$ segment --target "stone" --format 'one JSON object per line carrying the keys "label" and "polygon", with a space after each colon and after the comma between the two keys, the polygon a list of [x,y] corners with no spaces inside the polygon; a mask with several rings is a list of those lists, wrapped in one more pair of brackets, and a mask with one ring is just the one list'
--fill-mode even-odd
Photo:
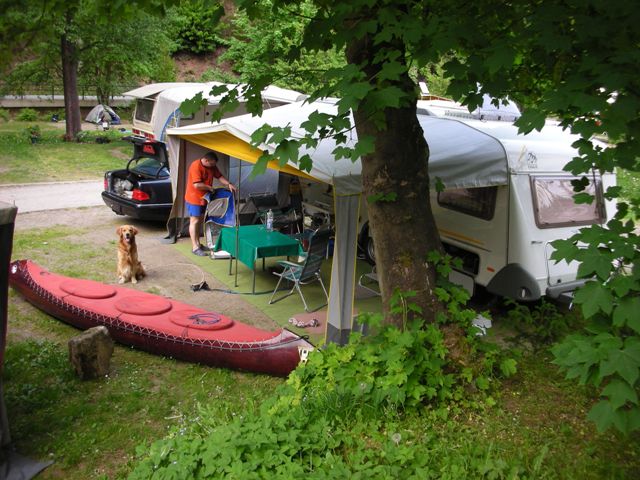
{"label": "stone", "polygon": [[97,326],[89,329],[77,336],[69,340],[68,344],[69,348],[69,359],[80,379],[85,380],[93,379],[107,375],[110,369],[110,362],[114,347],[113,342],[108,330],[105,326]]}

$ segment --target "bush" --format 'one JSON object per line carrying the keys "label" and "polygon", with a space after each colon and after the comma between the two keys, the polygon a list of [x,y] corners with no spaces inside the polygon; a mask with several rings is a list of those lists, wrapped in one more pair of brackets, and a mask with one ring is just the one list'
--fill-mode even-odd
{"label": "bush", "polygon": [[175,42],[177,51],[184,51],[196,54],[201,54],[213,51],[220,45],[226,44],[226,41],[218,35],[217,30],[218,22],[224,13],[224,8],[220,5],[211,6],[200,0],[193,2],[186,2],[180,5],[174,12],[173,25],[173,38]]}
{"label": "bush", "polygon": [[10,115],[8,110],[0,108],[0,121],[9,121],[10,119]]}
{"label": "bush", "polygon": [[[278,389],[257,408],[237,415],[230,404],[216,404],[201,408],[197,418],[172,432],[168,438],[137,449],[141,459],[129,479],[166,478],[402,478],[515,478],[521,469],[518,460],[493,459],[491,447],[457,450],[445,439],[434,433],[433,427],[445,421],[459,405],[477,406],[491,403],[490,390],[496,385],[496,369],[505,376],[515,373],[515,361],[506,358],[497,369],[498,353],[477,348],[481,340],[474,335],[469,321],[475,314],[462,308],[463,291],[442,281],[438,294],[447,298],[447,310],[437,322],[469,327],[469,335],[460,339],[466,343],[473,358],[471,366],[461,369],[450,360],[450,353],[439,325],[407,317],[403,328],[381,324],[381,315],[369,315],[365,321],[376,334],[365,337],[354,333],[346,346],[328,345],[325,349],[312,351],[306,364],[300,365]],[[413,308],[410,304],[411,292],[397,293],[393,308],[405,314]],[[404,428],[397,423],[407,416],[430,418],[422,428]],[[440,259],[443,273],[449,268],[450,258]],[[227,411],[231,414],[221,421],[219,413]],[[435,262],[440,256],[430,256]]]}
{"label": "bush", "polygon": [[27,134],[32,144],[37,143],[40,139],[42,134],[41,133],[40,127],[37,125],[32,125],[27,128]]}
{"label": "bush", "polygon": [[21,121],[27,121],[29,122],[38,120],[38,114],[36,110],[29,108],[22,108],[16,117],[16,120]]}

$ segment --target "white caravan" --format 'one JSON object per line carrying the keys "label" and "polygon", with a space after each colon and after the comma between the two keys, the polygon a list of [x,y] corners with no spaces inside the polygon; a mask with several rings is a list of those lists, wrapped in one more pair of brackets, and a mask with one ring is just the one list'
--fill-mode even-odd
{"label": "white caravan", "polygon": [[[133,116],[133,134],[153,140],[165,142],[167,128],[196,124],[210,121],[212,112],[217,109],[222,95],[212,96],[209,93],[214,86],[225,85],[216,81],[207,83],[159,83],[146,85],[124,93],[123,95],[132,97],[136,99],[136,104]],[[267,109],[303,100],[306,96],[298,92],[270,85],[262,92],[263,108]],[[181,103],[194,97],[200,93],[207,101],[207,105],[195,114],[188,116],[183,115],[180,110]],[[245,105],[241,102],[239,107],[235,111],[225,114],[225,118],[246,113]],[[234,86],[228,85],[229,89]]]}
{"label": "white caravan", "polygon": [[[550,259],[553,240],[571,237],[581,226],[604,222],[613,215],[614,203],[603,201],[603,191],[615,183],[615,176],[593,174],[590,189],[598,199],[591,205],[576,205],[573,200],[572,175],[562,170],[579,152],[571,145],[579,138],[551,123],[538,132],[520,136],[511,122],[419,114],[418,118],[430,149],[429,169],[432,185],[431,202],[440,236],[448,251],[463,260],[463,267],[453,278],[472,291],[476,285],[484,286],[492,293],[530,302],[546,295],[556,298],[567,294],[576,288],[577,264],[556,263]],[[309,172],[296,172],[296,165],[286,165],[292,174],[300,176],[303,184],[312,179],[320,183],[303,193],[305,207],[330,216],[336,230],[331,292],[338,309],[331,321],[344,331],[343,318],[350,319],[352,276],[355,270],[355,237],[374,256],[363,211],[361,168],[360,163],[345,159],[336,160],[333,152],[336,145],[334,139],[323,139],[312,149],[300,151],[311,155],[313,164]],[[225,119],[219,123],[174,129],[169,136],[171,148],[182,151],[180,143],[200,145],[254,163],[263,150],[275,151],[275,145],[265,144],[257,148],[249,147],[251,135],[265,123],[275,126],[290,126],[295,135],[303,134],[302,125],[313,111],[332,115],[337,109],[334,100],[299,102],[268,110],[259,118],[246,115]],[[438,178],[446,189],[438,194],[435,187]],[[349,146],[357,140],[353,131]],[[393,248],[393,245],[379,245],[378,248]]]}
{"label": "white caravan", "polygon": [[[554,240],[569,238],[584,226],[603,223],[614,214],[615,204],[604,200],[603,192],[615,183],[615,175],[588,174],[590,183],[586,190],[597,198],[592,204],[576,204],[573,199],[575,193],[571,181],[578,179],[562,169],[578,152],[570,145],[578,138],[550,122],[541,131],[519,136],[516,127],[507,122],[458,119],[458,128],[441,130],[457,139],[457,144],[449,146],[445,159],[437,146],[442,140],[429,121],[432,117],[420,115],[421,123],[431,148],[430,173],[433,181],[438,176],[447,187],[439,193],[431,189],[431,204],[438,230],[446,252],[462,260],[463,268],[453,273],[451,279],[473,293],[476,285],[484,286],[490,293],[523,301],[538,300],[543,296],[566,301],[583,281],[576,281],[577,263],[556,262],[550,258],[554,250],[551,244]],[[359,242],[369,262],[375,255],[366,223],[360,231]]]}

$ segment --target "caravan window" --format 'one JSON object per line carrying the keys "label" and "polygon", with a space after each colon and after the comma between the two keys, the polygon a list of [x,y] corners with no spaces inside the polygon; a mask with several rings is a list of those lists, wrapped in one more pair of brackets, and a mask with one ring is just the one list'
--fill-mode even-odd
{"label": "caravan window", "polygon": [[464,188],[448,189],[438,193],[437,199],[440,206],[457,211],[486,220],[491,220],[493,217],[496,203],[497,187],[491,187]]}
{"label": "caravan window", "polygon": [[150,99],[144,98],[146,99],[138,99],[136,105],[135,115],[135,119],[140,121],[149,123],[151,120],[155,103],[155,101]]}
{"label": "caravan window", "polygon": [[536,224],[540,228],[549,228],[600,223],[604,221],[604,212],[601,181],[598,179],[595,184],[592,180],[584,191],[596,197],[592,204],[576,204],[573,198],[575,192],[571,181],[578,177],[531,176],[531,182]]}

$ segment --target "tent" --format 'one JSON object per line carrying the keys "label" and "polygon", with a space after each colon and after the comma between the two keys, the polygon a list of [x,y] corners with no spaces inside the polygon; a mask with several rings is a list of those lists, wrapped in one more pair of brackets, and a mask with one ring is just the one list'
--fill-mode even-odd
{"label": "tent", "polygon": [[100,125],[104,120],[105,114],[108,118],[108,120],[111,125],[120,125],[121,121],[120,117],[115,113],[111,107],[102,104],[98,104],[89,112],[85,118],[85,121],[96,124]]}
{"label": "tent", "polygon": [[[566,153],[558,150],[555,136],[547,133],[534,133],[526,136],[518,135],[517,128],[506,122],[485,122],[469,119],[454,119],[428,115],[418,115],[419,120],[430,148],[429,168],[432,183],[438,178],[447,186],[459,188],[501,185],[507,184],[510,166],[526,160],[528,152],[534,151],[542,165],[546,156],[553,157]],[[300,171],[293,163],[281,167],[275,162],[269,163],[269,168],[333,185],[336,232],[328,309],[327,342],[345,343],[352,328],[352,321],[359,210],[362,188],[360,163],[344,159],[336,160],[332,152],[337,145],[330,139],[322,139],[314,150],[300,152],[310,154],[314,162],[310,172]],[[183,197],[186,174],[190,161],[198,157],[196,151],[214,150],[228,157],[255,163],[264,150],[274,151],[275,145],[251,146],[251,135],[265,123],[275,126],[291,126],[293,138],[305,135],[302,124],[312,112],[335,114],[337,109],[335,100],[323,100],[311,103],[298,102],[264,111],[261,117],[245,115],[224,119],[218,124],[206,123],[170,129],[167,133],[174,202],[171,218],[177,219],[185,216]],[[350,143],[356,143],[356,133],[352,130]],[[565,134],[562,144],[569,145],[574,139],[568,141]],[[554,130],[559,139],[561,133]]]}

